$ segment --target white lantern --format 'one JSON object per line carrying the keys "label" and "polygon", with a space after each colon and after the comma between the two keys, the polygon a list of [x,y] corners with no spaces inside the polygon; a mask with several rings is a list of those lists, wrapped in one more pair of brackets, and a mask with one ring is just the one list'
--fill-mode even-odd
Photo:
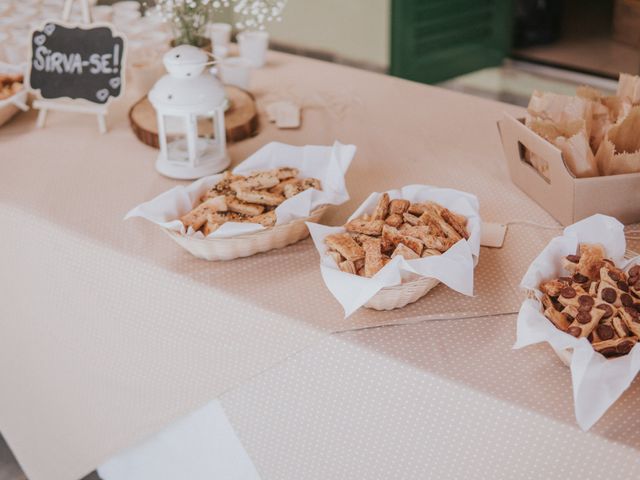
{"label": "white lantern", "polygon": [[[200,49],[189,45],[182,45],[172,49],[163,56],[163,63],[169,73],[156,82],[149,94],[149,99],[157,113],[160,152],[156,165],[157,171],[166,176],[179,179],[194,179],[220,172],[228,166],[230,161],[226,151],[226,137],[224,119],[224,112],[227,102],[223,85],[205,68],[211,64],[207,53]],[[199,133],[199,123],[212,121],[213,139],[210,134]]]}

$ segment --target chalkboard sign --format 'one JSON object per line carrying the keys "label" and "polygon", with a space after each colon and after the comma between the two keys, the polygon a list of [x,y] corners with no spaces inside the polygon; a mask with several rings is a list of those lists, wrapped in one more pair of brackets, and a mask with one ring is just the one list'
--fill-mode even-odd
{"label": "chalkboard sign", "polygon": [[39,90],[41,97],[47,99],[55,99],[67,97],[73,99],[82,98],[98,104],[106,104],[110,98],[118,97],[122,93],[124,74],[124,38],[116,35],[108,25],[73,26],[55,22],[48,22],[40,29],[33,32],[31,40],[31,59],[29,77],[29,83],[32,89]]}

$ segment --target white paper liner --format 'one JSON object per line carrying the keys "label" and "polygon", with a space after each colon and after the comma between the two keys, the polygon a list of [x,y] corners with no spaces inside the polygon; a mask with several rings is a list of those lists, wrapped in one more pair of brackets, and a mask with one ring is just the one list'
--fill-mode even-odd
{"label": "white paper liner", "polygon": [[[286,200],[276,208],[276,225],[283,225],[295,220],[309,217],[311,212],[323,205],[339,205],[349,200],[349,196],[344,177],[355,154],[356,147],[352,145],[344,145],[337,142],[332,146],[292,146],[276,142],[272,142],[263,147],[233,169],[233,173],[246,175],[256,171],[268,170],[278,167],[294,167],[299,169],[301,178],[313,177],[321,180],[322,190],[308,189],[293,197]],[[190,211],[205,192],[221,180],[222,174],[201,178],[188,186],[178,186],[132,209],[124,218],[142,217],[166,229],[197,238],[205,238],[201,231],[194,232],[192,228],[186,229],[179,218]],[[253,223],[226,222],[206,238],[226,238],[266,230],[261,224]]]}
{"label": "white paper liner", "polygon": [[[399,190],[387,191],[391,199],[406,199],[412,202],[434,201],[451,210],[468,218],[469,240],[461,240],[442,255],[410,260],[399,257],[394,258],[375,275],[369,278],[340,271],[335,261],[327,253],[327,248],[324,242],[326,236],[335,233],[342,233],[346,231],[344,227],[331,227],[307,222],[312,238],[321,258],[321,272],[326,286],[344,309],[346,318],[366,303],[382,288],[399,285],[404,281],[424,277],[435,278],[458,292],[469,296],[473,296],[473,272],[478,260],[480,249],[481,225],[478,200],[474,195],[451,189],[420,185],[408,185]],[[348,220],[373,212],[381,193],[372,193]]]}
{"label": "white paper liner", "polygon": [[574,349],[570,367],[572,379],[575,415],[578,424],[583,430],[587,430],[596,423],[607,410],[629,386],[640,369],[640,348],[637,343],[628,355],[609,359],[596,352],[586,338],[576,338],[558,329],[543,315],[541,302],[542,292],[538,289],[541,282],[566,275],[561,262],[566,255],[575,254],[580,243],[600,243],[604,248],[607,256],[620,268],[627,269],[639,262],[640,257],[628,261],[624,259],[626,243],[622,224],[614,218],[598,214],[567,227],[562,235],[553,239],[530,266],[521,283],[521,287],[535,293],[536,299],[526,299],[520,309],[517,321],[517,340],[513,348],[518,349],[526,346],[547,341],[556,351]]}

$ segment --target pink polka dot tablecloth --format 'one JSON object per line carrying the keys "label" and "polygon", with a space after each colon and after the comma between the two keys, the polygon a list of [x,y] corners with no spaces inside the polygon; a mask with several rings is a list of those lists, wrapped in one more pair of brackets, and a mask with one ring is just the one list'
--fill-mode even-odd
{"label": "pink polka dot tablecloth", "polygon": [[[35,129],[35,113],[23,114],[0,129],[0,386],[0,429],[31,480],[64,480],[79,478],[116,453],[136,443],[213,398],[221,398],[264,478],[416,478],[410,474],[430,463],[445,478],[461,457],[498,459],[509,453],[523,466],[502,471],[500,478],[516,478],[538,459],[558,451],[552,443],[528,458],[525,449],[507,450],[521,435],[567,438],[565,460],[575,461],[570,451],[607,453],[612,467],[623,471],[637,454],[637,437],[612,419],[629,418],[634,403],[623,399],[597,432],[577,440],[569,406],[571,393],[567,372],[548,351],[511,352],[514,316],[523,297],[517,286],[529,263],[558,231],[556,222],[508,180],[496,124],[505,110],[517,116],[521,109],[382,75],[272,52],[267,67],[254,73],[252,90],[262,111],[267,101],[288,96],[304,105],[301,129],[279,131],[262,116],[260,135],[229,147],[234,165],[269,141],[304,144],[353,143],[359,148],[346,179],[352,200],[326,214],[325,223],[340,225],[369,193],[419,183],[456,188],[478,195],[483,220],[495,222],[527,221],[550,229],[515,223],[509,228],[503,249],[482,249],[475,276],[476,296],[466,298],[440,285],[415,304],[390,312],[360,311],[348,319],[322,282],[317,254],[309,239],[281,250],[229,262],[210,263],[190,256],[149,222],[122,219],[130,208],[180,183],[160,176],[154,168],[157,151],[138,142],[126,123],[127,108],[145,92],[131,91],[113,106],[107,135],[99,135],[93,119],[73,114],[51,113],[46,129]],[[392,445],[393,460],[384,462],[382,453]],[[338,425],[355,425],[351,432],[339,432]],[[572,464],[564,464],[558,472],[568,472]],[[459,456],[438,460],[456,450]]]}

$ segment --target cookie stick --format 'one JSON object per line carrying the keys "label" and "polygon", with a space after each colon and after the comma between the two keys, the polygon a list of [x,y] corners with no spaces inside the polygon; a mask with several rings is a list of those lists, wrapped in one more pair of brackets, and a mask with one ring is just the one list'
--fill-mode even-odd
{"label": "cookie stick", "polygon": [[633,307],[623,307],[619,309],[620,315],[629,330],[636,336],[640,336],[640,313]]}
{"label": "cookie stick", "polygon": [[590,310],[586,310],[583,306],[583,309],[578,311],[575,318],[568,328],[567,333],[579,338],[586,337],[594,330],[605,313],[603,310],[591,307]]}
{"label": "cookie stick", "polygon": [[614,339],[598,342],[593,342],[593,349],[600,353],[606,357],[628,354],[637,342],[638,341],[637,337],[627,337],[623,338]]}
{"label": "cookie stick", "polygon": [[575,285],[576,286],[566,286],[560,289],[559,293],[558,300],[562,305],[567,306],[573,306],[577,308],[582,304],[588,304],[593,305],[595,302],[593,298],[589,295],[587,293],[584,289],[579,286]]}

